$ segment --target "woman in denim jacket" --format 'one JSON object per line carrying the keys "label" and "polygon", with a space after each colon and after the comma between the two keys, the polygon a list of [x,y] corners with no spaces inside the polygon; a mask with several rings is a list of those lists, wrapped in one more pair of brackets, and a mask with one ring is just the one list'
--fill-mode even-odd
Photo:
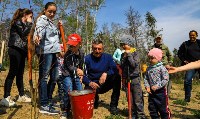
{"label": "woman in denim jacket", "polygon": [[11,22],[10,37],[8,43],[8,48],[9,46],[8,52],[10,60],[10,65],[9,72],[6,78],[4,86],[4,97],[0,102],[0,104],[6,106],[6,107],[10,107],[15,105],[15,103],[11,98],[10,94],[13,81],[16,76],[16,83],[19,93],[19,97],[17,101],[20,102],[31,102],[31,98],[24,94],[24,89],[23,78],[25,63],[25,59],[27,56],[27,37],[29,33],[32,26],[32,19],[33,13],[31,10],[27,9],[17,9],[13,16],[13,18]]}
{"label": "woman in denim jacket", "polygon": [[[61,52],[59,40],[60,40],[60,34],[58,29],[54,23],[53,19],[56,13],[57,8],[55,3],[53,2],[48,2],[45,6],[44,11],[39,16],[36,21],[35,29],[34,33],[34,37],[33,39],[36,45],[36,54],[38,55],[39,61],[39,82],[38,80],[39,86],[39,96],[40,108],[39,112],[41,113],[54,114],[58,114],[59,112],[52,107],[52,96],[56,82],[58,78],[58,68],[57,53]],[[48,82],[48,77],[50,74],[50,79]]]}

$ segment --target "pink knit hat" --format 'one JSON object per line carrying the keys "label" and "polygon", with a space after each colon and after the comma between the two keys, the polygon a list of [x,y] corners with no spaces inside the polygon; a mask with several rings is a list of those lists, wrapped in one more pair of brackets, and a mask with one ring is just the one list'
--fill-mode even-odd
{"label": "pink knit hat", "polygon": [[163,60],[162,59],[162,52],[163,54],[162,50],[161,50],[157,48],[154,48],[150,50],[148,54],[148,56],[153,56],[154,57],[159,61]]}

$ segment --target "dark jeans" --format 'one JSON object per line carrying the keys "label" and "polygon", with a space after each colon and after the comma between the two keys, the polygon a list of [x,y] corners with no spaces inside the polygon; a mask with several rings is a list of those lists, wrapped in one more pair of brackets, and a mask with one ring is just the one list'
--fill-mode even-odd
{"label": "dark jeans", "polygon": [[168,98],[166,89],[164,86],[164,88],[156,90],[155,92],[151,90],[152,94],[149,94],[149,96],[148,100],[149,104],[148,108],[150,113],[151,118],[154,119],[160,119],[160,115],[161,117],[161,119],[170,119],[171,117],[171,113],[168,107]]}
{"label": "dark jeans", "polygon": [[[38,55],[39,61],[39,82],[38,80],[39,86],[39,97],[40,105],[43,106],[47,105],[52,99],[52,95],[55,88],[56,83],[58,78],[58,64],[57,60],[56,53],[50,53],[48,54],[42,54]],[[49,74],[50,76],[49,82],[48,80]]]}
{"label": "dark jeans", "polygon": [[189,70],[187,71],[186,71],[184,83],[185,95],[185,99],[189,99],[191,97],[192,83],[192,79],[197,71],[198,70]]}
{"label": "dark jeans", "polygon": [[[108,76],[104,84],[100,85],[99,82],[97,82],[99,85],[101,87],[96,89],[95,102],[95,104],[97,100],[98,102],[98,94],[103,94],[107,92],[112,89],[113,89],[113,91],[111,97],[110,107],[112,108],[113,107],[117,107],[118,105],[119,98],[120,94],[121,82],[121,78],[119,74],[115,75]],[[93,89],[90,86],[86,85],[85,88],[86,89]]]}
{"label": "dark jeans", "polygon": [[6,97],[10,96],[11,89],[13,81],[16,75],[16,83],[18,90],[20,96],[23,96],[24,94],[24,89],[23,78],[25,63],[26,53],[22,51],[21,51],[18,49],[13,48],[9,48],[8,51],[9,56],[10,60],[10,65],[9,72],[6,78],[4,86],[4,98],[8,98]]}

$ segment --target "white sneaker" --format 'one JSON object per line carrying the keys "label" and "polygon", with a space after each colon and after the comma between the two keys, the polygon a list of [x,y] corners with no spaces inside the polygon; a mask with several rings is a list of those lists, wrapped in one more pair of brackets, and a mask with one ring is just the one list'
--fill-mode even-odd
{"label": "white sneaker", "polygon": [[17,102],[28,102],[26,103],[31,102],[31,98],[29,96],[25,95],[21,96],[19,96]]}
{"label": "white sneaker", "polygon": [[11,96],[6,97],[8,98],[4,98],[0,101],[0,105],[7,106],[5,107],[10,107],[15,106],[15,102],[11,99]]}

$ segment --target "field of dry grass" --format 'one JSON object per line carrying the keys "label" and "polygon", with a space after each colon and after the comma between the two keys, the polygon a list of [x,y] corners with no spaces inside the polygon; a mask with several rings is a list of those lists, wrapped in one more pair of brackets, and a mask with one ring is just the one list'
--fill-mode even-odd
{"label": "field of dry grass", "polygon": [[[173,119],[198,119],[200,115],[200,85],[193,85],[192,95],[191,102],[186,104],[181,100],[185,98],[184,97],[183,84],[174,84],[173,82],[173,85],[170,96],[169,103],[169,107],[172,113],[172,115]],[[128,113],[127,110],[127,104],[125,92],[121,91],[120,99],[118,109],[119,107],[119,115],[117,116],[110,116],[110,114],[108,110],[109,108],[110,99],[111,91],[107,92],[107,93],[100,95],[100,102],[99,107],[98,109],[94,109],[93,114],[93,119],[109,119],[113,118],[120,119],[127,118]],[[11,108],[0,107],[1,109],[5,109],[7,113],[2,115],[0,115],[0,119],[31,119],[31,112],[33,118],[33,109],[31,105],[32,104],[22,103],[17,103],[17,107]],[[7,72],[1,72],[0,75],[0,99],[4,98],[3,97],[3,87],[5,78],[7,74]],[[39,119],[59,119],[59,115],[55,116],[46,115],[38,113],[38,108],[36,108],[36,117]],[[15,82],[12,87],[12,91],[11,94],[12,98],[16,99],[18,93],[16,85],[15,86]],[[147,107],[148,103],[147,101],[147,97],[144,97],[145,104],[145,113],[148,119],[149,117],[150,119]],[[27,71],[25,74],[25,79],[24,84],[25,82],[25,88],[29,90],[28,80],[27,75],[28,77]],[[56,92],[58,91],[55,91],[55,95],[57,95]],[[33,77],[34,80],[37,79]]]}

